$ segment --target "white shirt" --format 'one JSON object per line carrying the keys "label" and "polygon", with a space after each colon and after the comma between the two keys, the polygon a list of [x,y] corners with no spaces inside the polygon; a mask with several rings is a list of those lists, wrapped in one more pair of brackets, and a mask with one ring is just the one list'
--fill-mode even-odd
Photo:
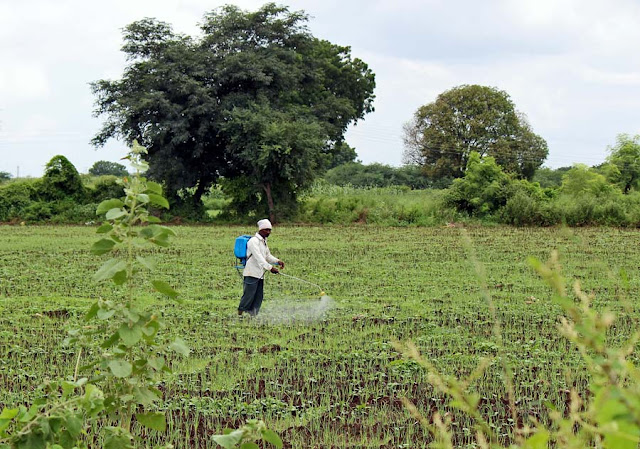
{"label": "white shirt", "polygon": [[257,233],[252,237],[250,238],[247,244],[247,256],[248,258],[243,272],[243,276],[249,276],[257,278],[263,278],[265,270],[271,270],[272,266],[271,264],[279,262],[279,259],[271,255],[270,251],[267,245],[266,239]]}

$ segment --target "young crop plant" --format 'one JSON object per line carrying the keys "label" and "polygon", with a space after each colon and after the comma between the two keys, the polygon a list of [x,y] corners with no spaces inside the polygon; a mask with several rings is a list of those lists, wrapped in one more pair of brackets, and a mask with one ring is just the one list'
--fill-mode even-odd
{"label": "young crop plant", "polygon": [[[4,408],[0,414],[0,449],[30,449],[49,448],[53,449],[82,448],[100,446],[109,449],[126,449],[145,446],[142,438],[133,436],[132,427],[134,420],[143,427],[162,432],[167,428],[164,413],[153,407],[163,396],[156,386],[163,372],[171,372],[165,360],[170,351],[188,357],[189,350],[180,338],[170,342],[160,337],[159,331],[163,326],[160,309],[144,310],[134,293],[140,285],[136,275],[142,268],[155,272],[154,263],[138,254],[142,248],[151,245],[166,247],[174,233],[172,229],[157,224],[158,220],[149,214],[148,206],[152,204],[169,208],[160,185],[146,180],[142,175],[148,167],[141,157],[147,150],[135,142],[128,158],[136,173],[121,180],[125,195],[123,199],[112,199],[101,202],[96,211],[100,215],[105,214],[106,222],[96,231],[104,236],[92,246],[91,253],[98,255],[110,253],[114,256],[106,261],[94,275],[95,282],[110,280],[117,285],[125,285],[125,292],[121,300],[96,300],[86,314],[84,326],[71,331],[67,343],[79,346],[73,379],[44,383],[41,387],[42,396],[29,407]],[[178,294],[165,281],[154,280],[150,283],[157,292],[175,299]],[[83,349],[93,357],[91,361],[81,366]],[[89,435],[89,428],[101,428],[100,435]],[[99,347],[93,346],[92,341],[99,341]],[[99,425],[91,425],[99,420]]]}
{"label": "young crop plant", "polygon": [[[424,358],[413,343],[394,345],[409,358],[416,361],[427,370],[429,383],[449,398],[448,405],[472,418],[474,425],[475,442],[473,447],[484,449],[546,449],[550,447],[577,449],[589,448],[608,449],[637,449],[640,442],[640,370],[632,361],[640,336],[640,331],[635,330],[627,340],[617,347],[609,343],[608,337],[616,322],[614,314],[607,311],[598,312],[591,307],[592,297],[582,290],[578,281],[574,283],[572,296],[566,292],[565,281],[561,275],[556,251],[546,265],[534,258],[528,260],[538,273],[553,289],[553,301],[561,306],[564,313],[558,325],[558,332],[568,340],[579,353],[591,377],[586,390],[582,395],[573,387],[569,392],[565,411],[559,403],[550,405],[548,422],[542,422],[533,417],[527,417],[526,412],[512,408],[515,414],[513,433],[507,437],[497,433],[479,407],[480,395],[471,392],[474,382],[480,378],[489,364],[488,360],[483,360],[467,379],[463,380],[440,373],[431,362]],[[438,449],[453,449],[455,437],[450,416],[435,413],[430,417],[425,417],[411,401],[404,399],[404,404],[412,415],[433,435],[434,442],[429,446]]]}

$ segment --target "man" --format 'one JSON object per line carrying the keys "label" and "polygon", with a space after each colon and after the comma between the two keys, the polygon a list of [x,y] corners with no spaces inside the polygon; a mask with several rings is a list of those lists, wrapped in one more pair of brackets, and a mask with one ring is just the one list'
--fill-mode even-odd
{"label": "man", "polygon": [[263,219],[257,222],[258,226],[258,231],[254,236],[250,238],[247,244],[247,258],[245,267],[243,271],[243,294],[238,309],[238,314],[241,315],[247,311],[251,316],[257,316],[263,300],[263,294],[264,274],[267,269],[276,275],[280,270],[271,264],[278,264],[280,268],[284,268],[284,262],[275,257],[271,254],[267,244],[267,239],[271,233],[272,227],[271,222],[267,219]]}

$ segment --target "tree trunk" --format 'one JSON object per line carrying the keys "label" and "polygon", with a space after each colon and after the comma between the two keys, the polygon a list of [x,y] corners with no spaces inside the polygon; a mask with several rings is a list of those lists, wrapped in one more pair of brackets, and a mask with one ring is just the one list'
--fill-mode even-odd
{"label": "tree trunk", "polygon": [[269,211],[269,219],[274,225],[276,222],[275,213],[275,209],[272,195],[271,190],[271,184],[266,182],[263,186],[267,198],[267,202]]}

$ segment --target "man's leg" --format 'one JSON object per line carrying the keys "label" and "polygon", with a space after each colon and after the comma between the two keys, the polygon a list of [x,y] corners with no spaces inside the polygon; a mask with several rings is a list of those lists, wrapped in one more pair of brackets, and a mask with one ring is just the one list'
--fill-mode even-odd
{"label": "man's leg", "polygon": [[251,316],[256,316],[260,310],[263,299],[263,293],[264,279],[259,279],[256,290],[252,307],[252,311],[249,312],[253,315]]}
{"label": "man's leg", "polygon": [[251,312],[254,307],[254,300],[260,279],[248,276],[243,277],[243,294],[240,303],[238,307],[238,313],[241,314],[244,312]]}

